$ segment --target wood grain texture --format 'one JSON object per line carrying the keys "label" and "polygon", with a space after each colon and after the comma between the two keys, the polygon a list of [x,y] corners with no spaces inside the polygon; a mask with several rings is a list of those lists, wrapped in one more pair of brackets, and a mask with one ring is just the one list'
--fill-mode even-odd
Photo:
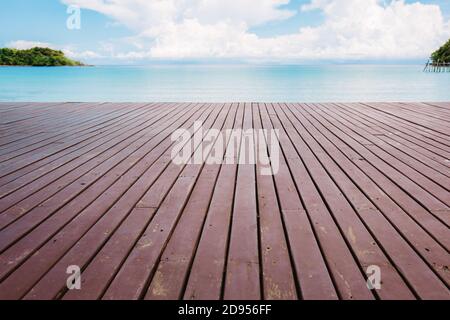
{"label": "wood grain texture", "polygon": [[[354,299],[450,299],[450,103],[88,103],[5,103],[0,103],[0,299],[235,299],[239,300]],[[171,161],[172,133],[180,127],[201,134],[202,139],[193,141],[192,159],[206,145],[223,145],[222,163],[190,163],[178,165]],[[206,142],[208,129],[278,130],[275,139],[251,134],[237,139],[231,136]],[[277,161],[279,166],[274,175],[262,175],[262,163],[238,163],[250,150],[273,160],[275,143],[279,148]],[[81,267],[82,290],[67,290],[67,270],[71,264]],[[372,264],[381,268],[382,286],[380,290],[368,290],[366,269]],[[204,130],[195,129],[195,121],[202,121]],[[269,163],[269,170],[275,170],[274,163]]]}

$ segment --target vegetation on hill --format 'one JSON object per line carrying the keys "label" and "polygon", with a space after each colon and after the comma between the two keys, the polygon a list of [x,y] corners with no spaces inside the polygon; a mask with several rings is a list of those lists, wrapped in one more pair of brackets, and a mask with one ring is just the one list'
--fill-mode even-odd
{"label": "vegetation on hill", "polygon": [[449,41],[436,51],[432,54],[431,58],[433,63],[450,63],[450,39]]}
{"label": "vegetation on hill", "polygon": [[6,48],[0,48],[0,65],[7,66],[82,66],[84,65],[80,62],[72,60],[66,57],[62,51],[46,48],[36,47],[30,49],[22,50]]}

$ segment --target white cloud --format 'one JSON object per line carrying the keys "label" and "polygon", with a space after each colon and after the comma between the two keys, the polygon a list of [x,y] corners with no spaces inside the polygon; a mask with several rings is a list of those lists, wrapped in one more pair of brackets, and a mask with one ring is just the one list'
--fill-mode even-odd
{"label": "white cloud", "polygon": [[148,30],[152,28],[158,28],[163,25],[176,23],[188,19],[194,19],[199,21],[203,25],[210,25],[219,22],[226,21],[231,24],[236,23],[244,23],[249,26],[257,25],[268,21],[285,19],[294,15],[295,11],[278,8],[282,5],[289,3],[290,0],[243,0],[235,1],[213,0],[61,0],[67,4],[77,5],[83,8],[93,10],[106,15],[114,19],[132,29],[139,31]]}
{"label": "white cloud", "polygon": [[104,57],[104,56],[96,52],[90,50],[80,51],[78,51],[67,47],[61,49],[64,53],[67,56],[73,59],[99,59]]}
{"label": "white cloud", "polygon": [[333,49],[341,56],[355,56],[377,58],[389,57],[396,58],[409,57],[413,58],[426,56],[439,45],[450,37],[450,26],[449,21],[444,21],[440,8],[434,5],[426,5],[419,3],[407,4],[403,1],[393,1],[383,6],[383,1],[373,0],[313,0],[310,4],[302,7],[303,10],[312,10],[317,9],[323,11],[326,17],[325,22],[320,26],[309,31],[315,40],[310,42],[311,46],[317,47],[330,54]]}
{"label": "white cloud", "polygon": [[6,44],[6,47],[11,48],[22,50],[30,49],[36,47],[42,47],[55,48],[55,46],[49,43],[34,41],[20,40],[16,40],[18,41],[13,41]]}
{"label": "white cloud", "polygon": [[320,10],[324,16],[324,22],[316,27],[305,27],[292,34],[266,38],[259,37],[249,31],[252,26],[259,25],[275,20],[282,20],[293,16],[296,12],[280,8],[280,5],[287,4],[290,0],[243,0],[237,1],[205,0],[63,0],[63,2],[99,12],[126,26],[135,32],[135,36],[129,39],[138,50],[114,55],[118,58],[125,59],[165,58],[244,58],[271,59],[329,59],[380,58],[423,58],[450,37],[450,21],[445,21],[439,6],[418,3],[408,4],[401,0],[311,0],[309,4],[303,6],[299,11]]}

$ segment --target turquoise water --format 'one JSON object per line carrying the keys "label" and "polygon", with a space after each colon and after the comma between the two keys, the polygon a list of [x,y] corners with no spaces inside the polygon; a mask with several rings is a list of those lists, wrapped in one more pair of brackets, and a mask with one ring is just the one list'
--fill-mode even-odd
{"label": "turquoise water", "polygon": [[423,73],[423,65],[386,65],[331,65],[309,66],[213,65],[166,65],[138,67],[139,66],[37,68],[25,67],[0,67],[0,101],[159,101],[163,102],[193,101],[212,102],[235,101],[258,101],[265,102],[282,101],[286,102],[367,101],[450,101],[450,73]]}

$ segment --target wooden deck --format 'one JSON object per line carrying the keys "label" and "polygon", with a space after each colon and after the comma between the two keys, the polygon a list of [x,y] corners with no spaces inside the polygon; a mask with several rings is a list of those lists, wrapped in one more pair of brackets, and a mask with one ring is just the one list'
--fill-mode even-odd
{"label": "wooden deck", "polygon": [[[0,103],[0,299],[450,299],[450,159],[450,103],[298,104],[217,104],[7,103]],[[279,129],[280,169],[274,176],[260,175],[253,164],[176,165],[171,160],[171,133],[178,128],[191,128],[195,120],[202,120],[205,128],[252,128]],[[67,268],[72,265],[81,267],[82,290],[67,290]],[[381,267],[381,290],[368,290],[366,269],[373,265]]]}

